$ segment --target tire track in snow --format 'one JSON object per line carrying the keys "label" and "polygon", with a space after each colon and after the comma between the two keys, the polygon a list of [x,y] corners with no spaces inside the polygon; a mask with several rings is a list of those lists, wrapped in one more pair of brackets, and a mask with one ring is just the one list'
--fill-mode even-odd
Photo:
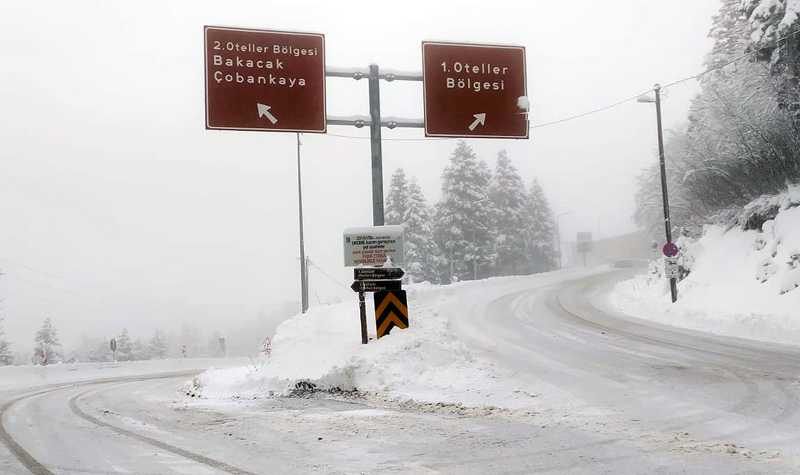
{"label": "tire track in snow", "polygon": [[159,440],[109,423],[99,419],[89,414],[79,406],[78,401],[87,394],[96,390],[90,389],[73,396],[69,401],[69,406],[72,412],[79,417],[98,426],[109,429],[118,434],[137,440],[182,457],[222,471],[237,475],[257,475],[253,472],[244,470],[221,461],[216,460],[164,442]]}
{"label": "tire track in snow", "polygon": [[[93,386],[112,383],[128,383],[197,375],[198,371],[184,371],[151,375],[105,378],[82,382],[47,386],[40,390],[22,395],[6,402],[0,407],[0,441],[28,471],[35,475],[55,475],[42,461],[35,458],[31,452],[27,449],[11,434],[6,426],[6,418],[12,408],[24,401],[52,393],[84,386]],[[78,406],[78,399],[93,390],[87,390],[73,397],[69,401],[70,408],[75,415],[94,424],[111,430],[119,434],[159,448],[179,456],[211,467],[215,469],[238,475],[255,475],[254,473],[233,466],[192,452],[102,421],[90,415]]]}

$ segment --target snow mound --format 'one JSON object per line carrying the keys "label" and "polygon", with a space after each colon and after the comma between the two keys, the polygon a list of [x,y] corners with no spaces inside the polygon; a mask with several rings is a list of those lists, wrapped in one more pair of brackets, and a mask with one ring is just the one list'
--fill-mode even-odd
{"label": "snow mound", "polygon": [[618,284],[610,297],[613,304],[625,312],[643,318],[655,319],[664,323],[735,336],[800,345],[800,235],[800,187],[793,187],[786,193],[772,197],[763,197],[745,206],[736,217],[734,226],[710,225],[705,228],[702,237],[695,241],[683,238],[679,242],[681,249],[680,263],[687,276],[678,284],[679,300],[675,305],[670,302],[667,281],[662,275],[663,261],[651,264],[649,273]]}
{"label": "snow mound", "polygon": [[[360,339],[360,326],[356,298],[349,302],[314,307],[307,314],[294,316],[279,326],[273,339],[271,355],[246,367],[208,371],[199,376],[185,388],[190,395],[211,399],[241,398],[245,399],[290,394],[311,389],[319,391],[342,392],[353,391],[378,395],[384,399],[402,401],[461,403],[478,406],[492,405],[501,401],[506,406],[515,406],[513,401],[515,392],[511,377],[506,378],[497,368],[473,354],[462,342],[452,335],[449,319],[439,309],[451,299],[459,297],[452,290],[470,285],[461,284],[442,287],[416,283],[409,288],[410,327],[405,330],[395,328],[390,335],[362,346]],[[368,306],[367,315],[374,337],[374,315]]]}

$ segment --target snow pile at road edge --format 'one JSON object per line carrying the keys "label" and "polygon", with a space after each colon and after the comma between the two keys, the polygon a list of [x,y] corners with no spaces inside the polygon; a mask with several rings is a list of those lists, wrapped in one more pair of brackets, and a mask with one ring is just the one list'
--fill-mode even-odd
{"label": "snow pile at road edge", "polygon": [[[526,278],[506,277],[441,286],[416,284],[409,287],[410,328],[406,330],[395,329],[387,336],[363,346],[360,342],[360,329],[356,301],[314,307],[306,314],[293,317],[280,325],[273,340],[271,356],[247,367],[208,371],[199,376],[185,388],[189,394],[208,399],[245,399],[289,394],[310,388],[323,391],[359,391],[398,401],[409,400],[424,403],[458,403],[473,406],[495,406],[509,408],[521,408],[531,405],[530,392],[519,388],[513,377],[475,354],[452,334],[449,317],[442,310],[463,292],[474,292],[486,285],[519,285]],[[375,319],[368,308],[368,321]],[[374,337],[374,320],[370,324]]]}
{"label": "snow pile at road edge", "polygon": [[761,198],[747,205],[736,219],[737,226],[707,225],[698,241],[681,238],[681,265],[689,270],[689,275],[678,284],[679,300],[674,305],[670,301],[667,279],[663,278],[663,259],[651,263],[648,273],[618,284],[610,296],[610,303],[624,312],[637,317],[655,320],[661,323],[727,335],[789,344],[800,345],[800,235],[800,187],[795,186],[782,195]]}

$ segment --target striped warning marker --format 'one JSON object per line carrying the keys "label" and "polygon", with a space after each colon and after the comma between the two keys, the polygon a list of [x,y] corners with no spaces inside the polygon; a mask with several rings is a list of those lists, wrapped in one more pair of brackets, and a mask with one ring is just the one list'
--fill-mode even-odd
{"label": "striped warning marker", "polygon": [[398,291],[380,291],[374,293],[375,312],[376,318],[377,337],[379,338],[390,333],[392,328],[397,327],[404,329],[409,326],[406,291],[400,290]]}

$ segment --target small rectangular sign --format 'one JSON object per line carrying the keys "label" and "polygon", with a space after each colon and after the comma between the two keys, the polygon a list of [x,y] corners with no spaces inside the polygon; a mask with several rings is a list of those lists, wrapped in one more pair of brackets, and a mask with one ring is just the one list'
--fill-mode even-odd
{"label": "small rectangular sign", "polygon": [[679,266],[677,257],[664,257],[665,273],[665,277],[670,279],[679,277]]}
{"label": "small rectangular sign", "polygon": [[397,291],[401,290],[401,281],[397,280],[356,280],[351,284],[351,289],[356,292],[368,292],[391,291]]}
{"label": "small rectangular sign", "polygon": [[346,267],[367,266],[382,266],[389,257],[393,265],[402,265],[404,261],[403,242],[403,227],[398,225],[381,226],[354,228],[344,230],[344,262]]}
{"label": "small rectangular sign", "polygon": [[581,253],[587,253],[591,251],[593,246],[592,247],[593,240],[591,232],[578,232],[577,235],[577,244],[576,242],[577,251]]}
{"label": "small rectangular sign", "polygon": [[403,277],[404,273],[403,269],[399,268],[366,267],[354,268],[354,279],[359,280],[378,280],[399,279]]}

